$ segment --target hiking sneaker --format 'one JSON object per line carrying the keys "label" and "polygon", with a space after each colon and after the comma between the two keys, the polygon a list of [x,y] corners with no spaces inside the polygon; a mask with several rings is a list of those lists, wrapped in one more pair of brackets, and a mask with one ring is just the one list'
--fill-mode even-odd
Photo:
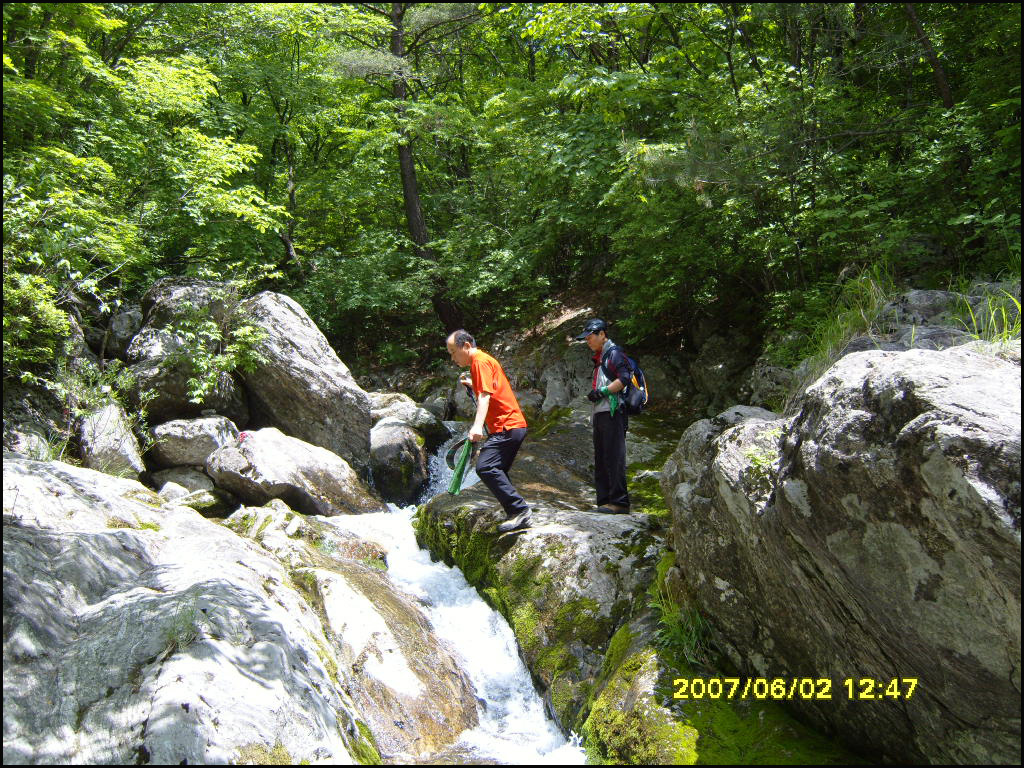
{"label": "hiking sneaker", "polygon": [[501,534],[522,528],[526,528],[530,526],[532,517],[530,508],[514,517],[510,518],[498,525],[497,529]]}

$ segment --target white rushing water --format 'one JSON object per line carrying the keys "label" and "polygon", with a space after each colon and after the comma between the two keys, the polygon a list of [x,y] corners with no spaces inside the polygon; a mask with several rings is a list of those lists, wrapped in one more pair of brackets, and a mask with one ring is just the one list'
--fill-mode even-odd
{"label": "white rushing water", "polygon": [[[411,522],[416,506],[402,508],[390,503],[388,513],[328,517],[330,523],[381,545],[387,550],[388,574],[395,585],[420,599],[437,635],[445,640],[458,656],[483,705],[479,711],[480,725],[461,734],[459,744],[477,756],[511,764],[584,764],[585,756],[581,747],[568,741],[549,718],[527,670],[519,656],[515,637],[506,620],[484,602],[458,569],[431,560],[430,554],[416,544]],[[443,462],[448,443],[431,460],[431,483],[423,498],[446,491],[451,472]],[[464,482],[464,487],[479,480],[473,471]]]}

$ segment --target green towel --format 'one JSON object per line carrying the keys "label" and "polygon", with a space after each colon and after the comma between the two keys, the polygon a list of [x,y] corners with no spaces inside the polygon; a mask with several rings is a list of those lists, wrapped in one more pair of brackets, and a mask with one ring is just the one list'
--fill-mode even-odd
{"label": "green towel", "polygon": [[466,473],[469,457],[472,451],[473,443],[468,439],[466,439],[455,461],[454,473],[448,488],[448,493],[452,495],[458,495],[460,491],[463,480]]}

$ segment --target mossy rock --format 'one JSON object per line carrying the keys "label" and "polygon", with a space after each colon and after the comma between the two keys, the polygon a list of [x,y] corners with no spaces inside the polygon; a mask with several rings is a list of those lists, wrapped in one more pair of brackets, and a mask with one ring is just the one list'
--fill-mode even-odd
{"label": "mossy rock", "polygon": [[625,657],[591,708],[583,729],[589,756],[603,763],[667,765],[691,765],[697,762],[697,732],[693,727],[677,721],[667,709],[659,704],[654,692],[659,674],[659,667],[656,653],[651,647]]}

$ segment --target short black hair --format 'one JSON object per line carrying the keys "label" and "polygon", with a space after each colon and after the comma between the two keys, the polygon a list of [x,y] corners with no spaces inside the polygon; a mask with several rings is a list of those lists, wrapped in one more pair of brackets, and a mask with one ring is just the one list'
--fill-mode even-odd
{"label": "short black hair", "polygon": [[476,347],[475,338],[464,329],[459,329],[450,334],[456,347],[461,348],[467,341],[474,348]]}

